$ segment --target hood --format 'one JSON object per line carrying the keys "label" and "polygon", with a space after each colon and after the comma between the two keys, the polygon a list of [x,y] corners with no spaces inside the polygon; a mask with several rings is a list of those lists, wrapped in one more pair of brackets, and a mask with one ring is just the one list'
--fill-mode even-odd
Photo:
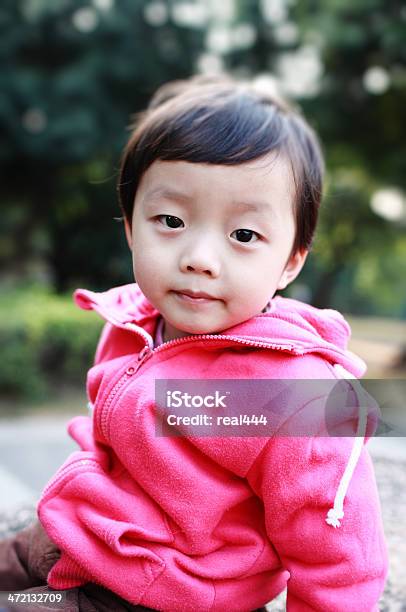
{"label": "hood", "polygon": [[[354,377],[360,377],[365,373],[366,365],[361,359],[346,348],[351,334],[349,325],[340,313],[331,309],[319,309],[294,299],[277,296],[271,300],[269,310],[215,335],[220,338],[237,338],[249,344],[273,349],[276,345],[283,350],[299,355],[310,353],[318,353],[333,364],[338,364]],[[152,341],[159,318],[159,312],[145,297],[135,282],[99,293],[83,289],[76,290],[74,297],[76,304],[83,309],[94,310],[114,326],[134,331],[143,336],[145,341],[152,347]]]}

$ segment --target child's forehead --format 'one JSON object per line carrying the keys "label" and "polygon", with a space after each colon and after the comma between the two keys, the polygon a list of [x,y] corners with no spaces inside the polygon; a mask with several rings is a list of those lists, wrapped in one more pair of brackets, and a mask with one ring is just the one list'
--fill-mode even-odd
{"label": "child's forehead", "polygon": [[261,193],[277,192],[281,196],[284,192],[288,198],[293,196],[293,179],[291,165],[284,155],[274,153],[237,165],[195,163],[184,161],[155,160],[144,174],[139,185],[144,197],[151,198],[177,196],[186,199],[193,196],[195,192],[211,191],[217,189],[224,193],[230,194],[235,200],[260,199]]}

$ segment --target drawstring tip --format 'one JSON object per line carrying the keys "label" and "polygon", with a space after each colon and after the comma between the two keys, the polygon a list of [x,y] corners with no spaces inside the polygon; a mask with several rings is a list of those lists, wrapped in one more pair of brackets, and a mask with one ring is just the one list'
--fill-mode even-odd
{"label": "drawstring tip", "polygon": [[340,520],[344,517],[344,512],[341,510],[334,508],[332,508],[328,511],[326,519],[326,523],[336,528],[341,526]]}

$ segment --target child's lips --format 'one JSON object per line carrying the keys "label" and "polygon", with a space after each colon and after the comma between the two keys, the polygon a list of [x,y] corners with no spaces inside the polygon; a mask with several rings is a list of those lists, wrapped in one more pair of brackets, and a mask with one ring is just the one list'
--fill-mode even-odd
{"label": "child's lips", "polygon": [[219,300],[218,299],[210,295],[203,292],[193,293],[194,292],[185,291],[179,290],[181,291],[173,291],[176,297],[186,303],[193,304],[207,304],[212,303]]}

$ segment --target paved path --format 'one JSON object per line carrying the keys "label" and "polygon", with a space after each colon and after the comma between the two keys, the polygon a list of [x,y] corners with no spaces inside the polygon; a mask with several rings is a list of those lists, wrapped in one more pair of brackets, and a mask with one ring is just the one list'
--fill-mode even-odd
{"label": "paved path", "polygon": [[0,511],[8,511],[22,503],[29,503],[38,499],[42,489],[52,475],[72,451],[77,450],[77,446],[66,432],[66,423],[69,418],[65,416],[51,417],[43,417],[39,416],[14,419],[0,420],[0,491],[7,491],[7,495],[0,496]]}

